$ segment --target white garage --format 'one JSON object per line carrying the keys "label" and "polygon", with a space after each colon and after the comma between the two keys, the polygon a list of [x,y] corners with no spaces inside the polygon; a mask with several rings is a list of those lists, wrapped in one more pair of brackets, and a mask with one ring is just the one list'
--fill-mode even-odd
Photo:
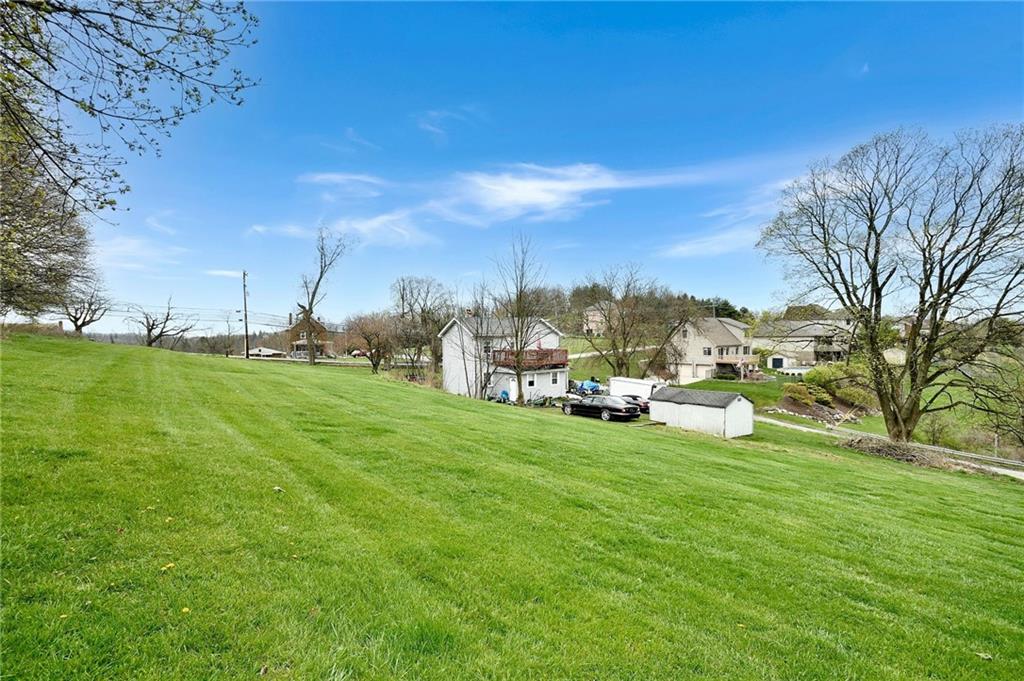
{"label": "white garage", "polygon": [[665,387],[656,391],[650,398],[650,421],[665,423],[670,426],[707,433],[724,438],[732,438],[753,434],[753,403],[745,396],[735,393]]}

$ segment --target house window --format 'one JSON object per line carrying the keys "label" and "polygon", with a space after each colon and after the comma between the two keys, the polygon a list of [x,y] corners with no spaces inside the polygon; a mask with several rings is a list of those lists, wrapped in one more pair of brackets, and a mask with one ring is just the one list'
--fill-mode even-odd
{"label": "house window", "polygon": [[300,331],[300,339],[305,340],[307,337],[307,333],[306,331],[302,331],[301,333]]}
{"label": "house window", "polygon": [[685,339],[688,338],[688,330],[684,327],[681,331],[681,338]]}
{"label": "house window", "polygon": [[745,355],[749,355],[750,353],[750,346],[744,346],[743,349],[743,354]]}
{"label": "house window", "polygon": [[531,375],[528,379],[527,383],[528,387],[534,387],[535,385],[535,377]]}
{"label": "house window", "polygon": [[551,384],[553,385],[557,385],[559,381],[559,376],[558,372],[552,372],[551,377]]}
{"label": "house window", "polygon": [[703,355],[707,356],[711,356],[712,354],[712,348],[710,347],[704,347],[703,350]]}
{"label": "house window", "polygon": [[718,349],[718,353],[719,357],[723,357],[725,353],[725,348],[723,347],[719,347]]}
{"label": "house window", "polygon": [[483,350],[484,354],[486,357],[490,357],[491,353],[491,346],[490,342],[485,342],[483,346]]}

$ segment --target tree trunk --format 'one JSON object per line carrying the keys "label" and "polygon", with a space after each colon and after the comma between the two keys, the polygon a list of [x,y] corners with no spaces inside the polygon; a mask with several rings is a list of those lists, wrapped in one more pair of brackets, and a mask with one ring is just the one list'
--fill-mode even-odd
{"label": "tree trunk", "polygon": [[307,360],[312,367],[316,362],[316,342],[311,313],[306,313],[306,322]]}
{"label": "tree trunk", "polygon": [[523,369],[520,362],[517,362],[514,368],[517,385],[517,391],[516,402],[517,406],[525,406],[525,393],[523,381]]}

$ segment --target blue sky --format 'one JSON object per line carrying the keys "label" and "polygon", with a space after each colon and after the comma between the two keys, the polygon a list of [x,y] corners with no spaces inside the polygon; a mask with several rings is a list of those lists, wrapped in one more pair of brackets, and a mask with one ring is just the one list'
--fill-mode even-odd
{"label": "blue sky", "polygon": [[[551,283],[569,284],[614,262],[637,261],[663,283],[698,296],[721,295],[756,309],[775,306],[786,296],[780,269],[752,248],[759,227],[772,212],[778,189],[816,157],[835,156],[872,134],[906,124],[944,135],[958,128],[1023,119],[1024,88],[1021,4],[456,4],[259,4],[258,45],[236,56],[236,63],[260,82],[242,107],[217,106],[185,122],[164,145],[162,156],[131,157],[125,173],[133,189],[113,224],[95,227],[97,256],[116,299],[157,306],[171,294],[178,305],[215,309],[240,307],[240,269],[250,271],[250,309],[282,315],[294,308],[300,275],[314,262],[311,235],[319,223],[357,234],[360,243],[331,280],[322,315],[332,320],[387,304],[390,281],[403,274],[431,275],[465,290],[492,270],[492,258],[506,251],[516,229],[532,237],[543,255]],[[128,330],[120,319],[109,318],[96,329]]]}

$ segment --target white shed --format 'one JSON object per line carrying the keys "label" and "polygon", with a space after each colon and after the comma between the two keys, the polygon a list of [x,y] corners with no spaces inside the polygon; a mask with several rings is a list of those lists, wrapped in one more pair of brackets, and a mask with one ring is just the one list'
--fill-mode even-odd
{"label": "white shed", "polygon": [[638,395],[644,398],[650,397],[657,390],[668,385],[665,382],[645,379],[622,377],[611,377],[609,380],[609,394],[613,396],[634,395]]}
{"label": "white shed", "polygon": [[703,432],[725,438],[732,438],[753,434],[753,404],[746,396],[736,393],[665,387],[655,392],[650,399],[650,421],[665,423],[669,426]]}

